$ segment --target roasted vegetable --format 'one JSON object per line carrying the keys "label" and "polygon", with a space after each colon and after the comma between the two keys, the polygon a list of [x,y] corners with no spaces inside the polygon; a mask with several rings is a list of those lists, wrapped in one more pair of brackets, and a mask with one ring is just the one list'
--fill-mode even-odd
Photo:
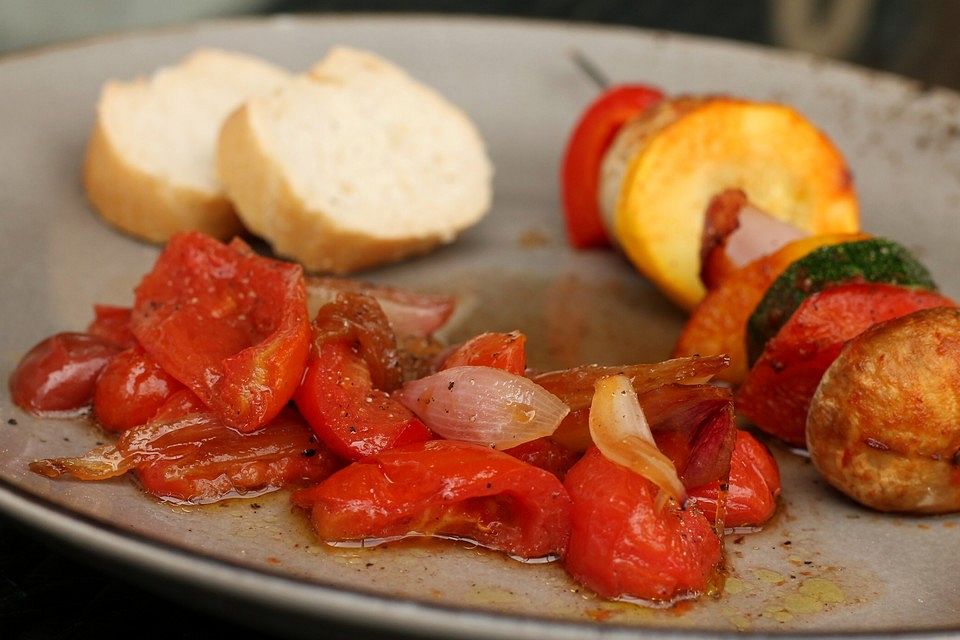
{"label": "roasted vegetable", "polygon": [[792,264],[771,285],[755,308],[747,324],[747,350],[750,364],[759,358],[767,342],[775,335],[807,297],[830,286],[853,281],[877,282],[913,287],[935,291],[936,286],[926,268],[904,247],[888,239],[872,238],[864,240],[821,247]]}
{"label": "roasted vegetable", "polygon": [[711,290],[689,318],[674,349],[673,357],[728,354],[731,365],[717,374],[715,379],[737,384],[741,383],[748,371],[745,341],[746,324],[751,313],[770,285],[790,264],[821,246],[860,239],[864,236],[852,234],[837,234],[810,237],[792,242],[769,256],[765,256],[730,274],[716,288]]}
{"label": "roasted vegetable", "polygon": [[[700,253],[704,214],[711,197],[727,188],[742,189],[757,208],[812,234],[855,232],[859,227],[858,207],[849,171],[841,154],[828,138],[797,112],[783,105],[748,101],[725,97],[694,99],[682,98],[665,101],[641,117],[661,125],[652,131],[646,125],[616,186],[617,197],[613,218],[614,233],[630,260],[666,295],[682,307],[692,309],[706,294],[700,279]],[[605,169],[603,175],[614,181],[617,173]],[[670,103],[682,101],[688,108],[674,109]],[[657,121],[657,112],[669,112],[673,115]],[[631,136],[629,123],[619,136]],[[611,153],[619,146],[615,140]]]}
{"label": "roasted vegetable", "polygon": [[736,394],[737,411],[762,430],[778,437],[795,447],[805,447],[805,425],[809,403],[825,371],[838,355],[845,343],[873,325],[926,308],[955,305],[950,299],[933,292],[875,283],[855,283],[835,286],[808,297],[769,343]]}
{"label": "roasted vegetable", "polygon": [[940,513],[960,510],[960,317],[960,310],[951,307],[924,310],[876,325],[849,342],[825,374],[813,398],[805,427],[812,462],[830,484],[860,503],[881,511]]}

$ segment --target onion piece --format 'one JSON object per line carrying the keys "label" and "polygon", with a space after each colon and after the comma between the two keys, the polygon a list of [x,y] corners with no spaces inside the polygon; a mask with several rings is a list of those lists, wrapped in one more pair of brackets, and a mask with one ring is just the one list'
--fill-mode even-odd
{"label": "onion piece", "polygon": [[636,392],[641,393],[670,383],[689,384],[703,384],[730,364],[729,356],[718,355],[708,357],[694,356],[673,359],[653,364],[642,364],[619,366],[606,366],[590,365],[540,374],[533,376],[532,380],[557,396],[570,407],[571,411],[589,407],[595,395],[595,385],[603,378],[618,375],[623,375],[630,379]]}
{"label": "onion piece", "polygon": [[481,444],[499,449],[507,449],[552,434],[570,410],[560,399],[529,379],[496,368],[481,366],[458,366],[406,383],[396,395],[400,402],[418,416],[431,431],[444,438]]}
{"label": "onion piece", "polygon": [[365,283],[343,278],[305,276],[305,282],[307,291],[310,314],[312,318],[321,306],[334,300],[342,293],[361,293],[372,297],[378,302],[398,337],[428,337],[446,325],[455,309],[455,298],[443,295],[418,293],[396,288]]}
{"label": "onion piece", "polygon": [[597,384],[590,410],[589,424],[592,439],[606,458],[629,469],[650,480],[679,504],[683,504],[686,498],[686,491],[671,460],[658,449],[630,379],[622,375],[616,375],[599,380]]}
{"label": "onion piece", "polygon": [[700,248],[701,265],[700,278],[708,290],[714,288],[732,272],[765,255],[771,254],[790,242],[810,235],[809,232],[777,219],[751,204],[743,191],[738,189],[728,189],[717,194],[712,198],[706,210]]}

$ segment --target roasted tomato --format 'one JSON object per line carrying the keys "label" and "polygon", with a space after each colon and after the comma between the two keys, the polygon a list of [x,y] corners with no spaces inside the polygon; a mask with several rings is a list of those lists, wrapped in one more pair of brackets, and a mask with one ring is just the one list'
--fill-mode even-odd
{"label": "roasted tomato", "polygon": [[419,419],[385,392],[399,385],[401,377],[393,334],[388,321],[375,300],[363,294],[345,293],[320,309],[313,323],[314,344],[304,377],[294,397],[296,404],[318,437],[337,454],[349,460],[357,460],[394,447],[430,439],[432,435]]}
{"label": "roasted tomato", "polygon": [[874,324],[927,308],[956,306],[953,301],[937,293],[885,284],[856,283],[836,286],[812,295],[803,302],[780,330],[768,343],[737,393],[736,402],[738,411],[760,429],[778,437],[795,447],[806,447],[805,426],[810,401],[824,373],[839,354],[844,344]]}
{"label": "roasted tomato", "polygon": [[107,364],[121,349],[114,343],[95,336],[79,333],[60,333],[46,339],[35,346],[21,359],[9,380],[10,393],[15,404],[32,413],[75,411],[88,407],[92,401],[97,377]]}
{"label": "roasted tomato", "polygon": [[443,362],[442,368],[450,368],[458,366],[488,366],[504,370],[517,375],[524,375],[526,368],[525,335],[517,331],[507,333],[484,333],[472,338],[456,348]]}
{"label": "roasted tomato", "polygon": [[608,460],[594,447],[567,473],[564,484],[573,502],[570,537],[564,564],[573,577],[603,597],[612,598],[624,597],[666,603],[701,594],[711,590],[721,556],[722,546],[709,520],[695,508],[680,509],[671,504],[657,508],[658,488],[649,480]]}
{"label": "roasted tomato", "polygon": [[[779,470],[776,462],[766,447],[746,431],[738,431],[735,446],[731,457],[728,487],[724,505],[724,523],[727,528],[758,526],[767,521],[776,511],[776,500],[781,491]],[[707,518],[713,521],[717,516],[717,505],[721,491],[721,481],[715,481],[689,490],[688,496],[696,500],[697,505]]]}
{"label": "roasted tomato", "polygon": [[122,352],[112,359],[102,371],[97,381],[93,400],[94,416],[102,427],[110,431],[121,431],[148,422],[172,395],[184,388],[182,384],[163,370],[141,347],[133,347]]}
{"label": "roasted tomato", "polygon": [[548,437],[543,437],[503,451],[516,458],[541,469],[548,471],[562,480],[567,472],[579,458],[580,454],[559,444]]}
{"label": "roasted tomato", "polygon": [[234,240],[229,246],[194,231],[173,236],[152,270],[138,285],[132,319],[133,333],[144,348],[162,368],[197,394],[225,423],[242,431],[254,431],[278,414],[292,396],[301,379],[309,350],[310,333],[302,271],[299,266],[256,256],[242,241]]}
{"label": "roasted tomato", "polygon": [[132,332],[131,325],[132,308],[106,305],[94,305],[95,318],[87,327],[87,333],[111,342],[124,349],[136,346],[137,342]]}
{"label": "roasted tomato", "polygon": [[569,531],[570,499],[556,476],[495,450],[463,442],[434,440],[384,452],[344,468],[316,487],[294,494],[294,503],[312,510],[312,521],[318,537],[326,541],[344,541],[412,535],[451,536],[471,539],[484,546],[525,558],[534,558],[564,553]]}
{"label": "roasted tomato", "polygon": [[230,497],[261,494],[290,484],[317,482],[328,476],[339,465],[335,457],[313,436],[301,417],[291,410],[285,410],[266,426],[254,432],[242,433],[226,425],[186,389],[170,398],[152,422],[126,430],[114,445],[100,447],[81,457],[43,460],[30,464],[33,471],[52,478],[68,473],[82,480],[103,480],[135,470],[145,492],[166,500],[199,503],[207,503]]}
{"label": "roasted tomato", "polygon": [[308,366],[303,380],[294,397],[297,406],[318,437],[337,454],[349,460],[358,460],[391,448],[430,439],[432,435],[422,422],[406,408],[383,391],[374,388],[366,361],[344,342],[335,341],[323,344]]}
{"label": "roasted tomato", "polygon": [[608,89],[589,106],[577,124],[567,145],[561,169],[562,196],[570,244],[577,248],[585,248],[608,245],[609,241],[603,223],[599,206],[600,167],[605,153],[616,135],[626,122],[662,100],[663,94],[657,89],[643,85],[623,85]]}

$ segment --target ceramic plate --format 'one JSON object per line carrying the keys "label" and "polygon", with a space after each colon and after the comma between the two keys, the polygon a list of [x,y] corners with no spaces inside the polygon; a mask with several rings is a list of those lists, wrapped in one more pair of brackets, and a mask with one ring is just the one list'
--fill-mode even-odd
{"label": "ceramic plate", "polygon": [[[0,334],[0,376],[5,380],[22,353],[47,334],[86,326],[94,302],[128,304],[139,275],[148,270],[158,250],[112,231],[87,208],[79,183],[81,158],[100,86],[107,78],[130,78],[175,61],[201,45],[246,51],[294,69],[305,69],[334,43],[365,47],[391,58],[462,106],[479,124],[496,167],[495,200],[491,215],[454,245],[419,259],[366,274],[377,281],[458,294],[466,313],[453,338],[482,330],[524,330],[530,337],[532,366],[544,368],[588,362],[617,363],[666,359],[684,318],[612,252],[572,253],[565,244],[557,194],[557,163],[571,125],[596,89],[569,61],[572,49],[582,50],[615,81],[645,81],[675,93],[719,92],[792,103],[820,125],[846,154],[854,170],[866,230],[898,239],[921,254],[949,296],[960,293],[957,211],[960,207],[960,97],[892,77],[764,49],[644,31],[498,20],[377,17],[296,19],[283,17],[120,36],[0,61],[0,176],[0,253],[3,330]],[[265,624],[294,633],[316,629],[316,621],[371,626],[383,631],[463,637],[614,637],[645,628],[655,636],[714,636],[721,632],[799,633],[960,631],[960,566],[958,518],[884,517],[856,507],[825,487],[805,459],[777,450],[784,477],[783,509],[763,533],[728,539],[731,574],[724,597],[666,612],[599,600],[572,583],[557,565],[525,565],[460,543],[330,551],[313,539],[302,515],[291,510],[285,494],[206,507],[172,507],[149,500],[125,479],[97,484],[47,480],[26,470],[31,459],[80,453],[103,437],[87,424],[31,418],[12,406],[4,386],[0,404],[0,509],[92,557],[105,558],[131,575],[152,576],[150,583],[215,607],[233,606]]]}

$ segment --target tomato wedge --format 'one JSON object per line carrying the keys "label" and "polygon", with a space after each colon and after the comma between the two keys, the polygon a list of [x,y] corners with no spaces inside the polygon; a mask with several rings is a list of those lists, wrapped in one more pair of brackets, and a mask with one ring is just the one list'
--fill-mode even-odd
{"label": "tomato wedge", "polygon": [[109,431],[122,431],[149,421],[172,395],[184,388],[182,384],[163,370],[141,347],[137,346],[121,352],[109,362],[100,374],[96,384],[93,400],[94,415],[101,427]]}
{"label": "tomato wedge", "polygon": [[456,348],[445,360],[441,368],[447,369],[459,366],[487,366],[501,369],[516,375],[524,375],[526,368],[526,354],[525,350],[526,336],[517,330],[509,333],[485,333],[477,335]]}
{"label": "tomato wedge", "polygon": [[332,451],[349,460],[357,460],[391,448],[431,439],[433,435],[415,415],[385,392],[398,386],[402,378],[394,335],[388,320],[376,301],[368,295],[347,292],[320,308],[312,325],[314,340],[312,351],[303,379],[294,396],[297,406],[316,434]]}
{"label": "tomato wedge", "polygon": [[359,460],[392,448],[429,439],[434,437],[424,424],[405,407],[382,390],[374,388],[366,361],[345,342],[333,341],[322,345],[307,367],[303,380],[294,397],[296,405],[321,441],[338,455],[348,460]]}
{"label": "tomato wedge", "polygon": [[312,521],[318,537],[326,541],[350,541],[411,535],[463,537],[487,547],[525,558],[535,558],[564,553],[569,531],[570,500],[563,486],[555,476],[498,451],[478,445],[454,441],[434,440],[384,452],[356,463],[336,473],[318,486],[294,493],[295,504],[312,510]]}
{"label": "tomato wedge", "polygon": [[[724,508],[724,523],[727,528],[755,527],[763,524],[774,514],[781,489],[779,470],[776,462],[766,447],[748,432],[740,430],[737,434],[736,441],[730,462],[730,474]],[[721,486],[719,480],[688,490],[688,496],[696,500],[697,505],[706,517],[712,521],[716,518]]]}
{"label": "tomato wedge", "polygon": [[131,329],[142,346],[164,370],[188,387],[227,424],[242,431],[254,431],[278,414],[291,398],[301,378],[309,351],[310,334],[302,270],[300,266],[256,256],[240,239],[226,245],[195,231],[172,236],[151,272],[144,277],[137,289]]}
{"label": "tomato wedge", "polygon": [[562,480],[567,472],[576,462],[581,454],[565,447],[548,437],[543,437],[503,451],[505,453],[536,467],[549,472]]}
{"label": "tomato wedge", "polygon": [[25,410],[35,413],[75,411],[88,407],[92,401],[97,377],[106,365],[121,349],[111,341],[87,334],[65,332],[50,337],[37,344],[21,359],[9,380],[9,389],[14,403]]}
{"label": "tomato wedge", "polygon": [[626,122],[663,100],[663,94],[657,89],[645,85],[631,84],[613,87],[603,92],[586,110],[575,127],[566,147],[561,170],[561,189],[569,243],[577,249],[609,246],[609,240],[604,225],[598,201],[600,170],[604,155],[617,133]]}
{"label": "tomato wedge", "polygon": [[721,557],[722,545],[708,519],[695,508],[679,509],[668,504],[658,509],[656,503],[659,490],[651,481],[606,459],[595,446],[567,473],[564,484],[573,503],[570,538],[563,564],[571,575],[603,597],[612,598],[626,597],[665,603],[705,593],[711,589]]}

